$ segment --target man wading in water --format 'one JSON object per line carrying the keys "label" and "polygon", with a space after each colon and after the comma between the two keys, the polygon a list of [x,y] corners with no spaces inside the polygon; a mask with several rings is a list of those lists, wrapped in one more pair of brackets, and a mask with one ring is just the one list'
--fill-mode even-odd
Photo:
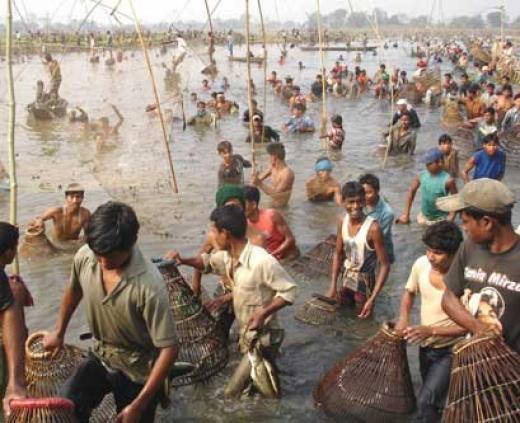
{"label": "man wading in water", "polygon": [[65,192],[65,204],[61,207],[55,207],[48,210],[42,215],[36,218],[32,226],[36,228],[43,228],[45,220],[53,220],[53,238],[58,241],[79,240],[81,231],[85,229],[91,214],[89,210],[81,206],[84,198],[84,189],[79,183],[70,183]]}
{"label": "man wading in water", "polygon": [[[210,235],[221,250],[208,254],[204,254],[191,258],[182,258],[178,252],[169,252],[165,258],[174,259],[181,264],[196,268],[207,273],[212,272],[229,278],[233,287],[232,296],[234,313],[238,322],[240,335],[239,344],[240,351],[244,353],[248,351],[248,332],[257,330],[263,353],[272,357],[276,354],[282,342],[284,332],[276,316],[277,311],[294,302],[297,288],[289,275],[274,257],[262,248],[252,245],[246,237],[247,220],[243,210],[235,206],[223,206],[214,210],[211,215]],[[250,367],[239,366],[231,378],[224,395],[229,398],[238,397],[249,379]]]}
{"label": "man wading in water", "polygon": [[85,231],[87,244],[78,251],[74,258],[70,283],[64,293],[55,330],[44,337],[43,344],[46,350],[58,350],[62,348],[68,324],[80,301],[84,299],[89,327],[94,339],[93,351],[79,365],[61,389],[60,395],[73,401],[75,405],[75,413],[79,423],[88,423],[91,413],[110,391],[114,394],[118,414],[117,423],[153,423],[157,404],[165,382],[170,373],[178,353],[178,343],[173,315],[168,302],[168,292],[162,277],[153,264],[143,256],[136,244],[139,227],[139,223],[133,209],[123,203],[109,202],[100,206],[93,214]]}

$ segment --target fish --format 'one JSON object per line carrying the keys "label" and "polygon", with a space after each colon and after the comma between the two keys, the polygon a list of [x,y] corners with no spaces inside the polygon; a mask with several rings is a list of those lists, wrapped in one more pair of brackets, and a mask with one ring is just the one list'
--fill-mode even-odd
{"label": "fish", "polygon": [[263,397],[275,399],[280,397],[280,386],[278,376],[274,365],[270,360],[263,356],[257,341],[248,352],[248,356],[251,366],[251,371],[250,375],[253,384]]}

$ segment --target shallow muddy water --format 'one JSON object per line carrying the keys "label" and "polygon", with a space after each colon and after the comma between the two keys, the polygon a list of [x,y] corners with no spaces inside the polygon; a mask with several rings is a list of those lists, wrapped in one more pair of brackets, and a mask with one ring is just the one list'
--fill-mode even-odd
{"label": "shallow muddy water", "polygon": [[[87,189],[84,205],[92,210],[101,203],[111,199],[127,202],[136,209],[142,226],[139,243],[147,257],[159,256],[169,249],[179,249],[185,254],[194,252],[202,242],[214,201],[219,160],[216,150],[217,142],[226,139],[232,142],[237,153],[250,158],[250,146],[244,142],[247,132],[240,119],[246,104],[246,65],[239,63],[230,64],[220,48],[216,54],[220,74],[215,84],[217,89],[223,75],[228,76],[231,86],[226,96],[240,104],[240,115],[225,117],[217,129],[196,130],[189,127],[184,133],[178,120],[173,122],[171,147],[180,193],[175,196],[169,187],[167,162],[158,118],[145,115],[145,105],[155,102],[141,53],[125,53],[126,60],[109,70],[103,63],[93,66],[83,52],[61,55],[62,83],[61,96],[69,101],[69,106],[81,105],[92,118],[107,115],[113,124],[116,118],[109,105],[116,104],[125,118],[119,135],[98,150],[92,138],[82,136],[80,129],[64,120],[33,122],[24,107],[33,99],[36,80],[47,78],[38,56],[15,64],[17,113],[16,140],[19,192],[19,223],[23,230],[29,220],[51,206],[61,205],[64,187],[72,181],[81,182]],[[294,320],[293,313],[314,292],[324,292],[326,280],[299,280],[299,297],[296,304],[281,313],[287,335],[281,359],[283,399],[277,402],[256,400],[222,401],[223,387],[237,360],[233,358],[224,372],[201,386],[183,388],[173,393],[173,407],[161,413],[161,421],[194,422],[313,422],[327,420],[313,405],[312,390],[321,373],[377,331],[380,323],[396,316],[401,292],[413,260],[424,252],[420,242],[421,229],[414,223],[393,229],[397,261],[376,306],[374,319],[363,323],[347,312],[333,328],[314,328]],[[381,141],[381,132],[390,119],[390,105],[367,95],[358,100],[329,98],[328,112],[342,114],[347,135],[342,157],[335,164],[334,175],[343,183],[366,172],[376,173],[381,178],[382,192],[397,215],[402,211],[406,191],[412,178],[423,166],[417,161],[423,151],[436,145],[438,136],[445,130],[439,126],[440,110],[419,105],[418,112],[422,122],[416,157],[389,159],[384,169],[376,147]],[[292,198],[283,212],[304,251],[335,230],[336,217],[342,210],[333,205],[312,204],[306,201],[305,180],[312,175],[314,161],[324,152],[316,135],[282,136],[287,152],[287,162],[295,170],[296,178]],[[36,306],[26,311],[30,331],[51,328],[55,321],[62,291],[68,277],[71,255],[21,261],[21,271],[33,294]],[[306,94],[319,68],[318,53],[291,49],[285,65],[277,64],[279,50],[274,46],[270,51],[268,71],[276,69],[280,78],[290,74]],[[195,91],[203,98],[210,96],[200,90],[202,62],[191,53],[180,67],[187,116],[193,114],[196,106],[189,100],[189,92]],[[416,61],[401,47],[383,51],[379,56],[365,55],[361,64],[371,76],[382,59],[390,68],[397,66],[412,72]],[[158,57],[158,51],[152,51],[151,56],[163,105],[179,117],[179,106],[171,101],[172,92],[165,87],[161,62],[169,60],[172,53]],[[289,115],[288,107],[268,89],[265,123],[278,130]],[[77,336],[87,329],[82,309],[76,312],[68,331],[68,342],[80,344]],[[0,85],[0,138],[6,140],[7,114],[5,80]],[[507,169],[505,182],[520,195],[519,169]],[[253,76],[258,92],[257,100],[262,106],[263,70],[254,64]],[[0,209],[2,220],[8,217],[8,193],[0,191]],[[409,354],[414,380],[418,383],[416,347],[409,347]],[[320,103],[309,105],[308,113],[319,124]],[[262,148],[258,148],[258,163],[265,168],[268,159]],[[338,53],[325,53],[326,67],[330,69]],[[464,163],[470,143],[458,141]],[[6,163],[6,145],[4,141],[0,146],[1,162]],[[207,278],[206,289],[212,293],[215,279]],[[346,61],[353,68],[353,54],[343,53]],[[515,209],[514,222],[519,223],[520,213]],[[299,59],[307,67],[298,71]],[[416,198],[413,216],[419,211]]]}

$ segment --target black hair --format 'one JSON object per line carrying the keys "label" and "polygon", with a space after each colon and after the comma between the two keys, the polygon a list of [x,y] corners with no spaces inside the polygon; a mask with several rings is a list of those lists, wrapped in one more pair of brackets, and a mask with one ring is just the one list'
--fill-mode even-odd
{"label": "black hair", "polygon": [[437,222],[427,227],[422,237],[422,240],[425,245],[430,248],[436,250],[452,255],[456,253],[463,239],[462,233],[456,224],[450,221],[443,221]]}
{"label": "black hair", "polygon": [[438,142],[439,145],[447,143],[452,143],[452,139],[450,135],[448,134],[443,134],[439,137]]}
{"label": "black hair", "polygon": [[226,151],[233,152],[233,148],[232,144],[228,141],[222,141],[218,143],[217,148],[217,152],[220,153]]}
{"label": "black hair", "polygon": [[502,213],[495,213],[489,212],[473,207],[469,207],[463,210],[461,210],[475,220],[479,220],[486,216],[496,219],[500,225],[505,226],[511,226],[512,222],[512,209],[513,205],[511,205],[507,211]]}
{"label": "black hair", "polygon": [[487,107],[484,112],[485,113],[489,113],[494,115],[495,113],[495,109],[492,107]]}
{"label": "black hair", "polygon": [[283,144],[281,143],[271,143],[273,144],[269,144],[266,148],[266,150],[268,154],[276,157],[280,160],[285,160],[285,148]]}
{"label": "black hair", "polygon": [[257,205],[259,204],[261,195],[259,190],[257,187],[249,185],[245,185],[247,186],[244,186],[244,197],[246,201],[252,201],[256,203]]}
{"label": "black hair", "polygon": [[342,116],[338,114],[332,115],[331,122],[337,124],[342,125]]}
{"label": "black hair", "polygon": [[495,88],[495,84],[490,82],[491,83],[489,83],[485,86],[489,87],[492,87],[494,89]]}
{"label": "black hair", "polygon": [[129,206],[120,202],[109,201],[103,204],[96,209],[89,220],[85,233],[87,243],[91,249],[95,254],[103,256],[115,251],[127,251],[131,249],[137,240],[139,228],[139,223],[134,210]]}
{"label": "black hair", "polygon": [[373,174],[369,173],[367,173],[359,177],[359,183],[363,185],[365,184],[370,186],[377,191],[381,190],[380,189],[380,182],[378,177]]}
{"label": "black hair", "polygon": [[17,227],[7,222],[0,222],[0,254],[4,253],[8,250],[16,247],[19,239],[19,231]]}
{"label": "black hair", "polygon": [[50,54],[46,54],[45,57],[46,62],[49,62],[53,60],[51,55]]}
{"label": "black hair", "polygon": [[218,231],[225,230],[229,231],[232,237],[236,239],[242,239],[245,237],[247,229],[247,220],[243,210],[238,207],[231,205],[220,207],[213,210],[210,216],[210,220],[214,223]]}
{"label": "black hair", "polygon": [[295,103],[294,105],[293,103],[292,109],[297,109],[303,112],[305,111],[304,106],[300,103]]}
{"label": "black hair", "polygon": [[482,143],[483,145],[487,144],[491,142],[500,143],[499,140],[496,130],[495,132],[488,134],[483,138]]}
{"label": "black hair", "polygon": [[502,92],[506,90],[508,90],[512,93],[513,93],[513,89],[511,85],[509,84],[504,84],[502,87]]}
{"label": "black hair", "polygon": [[469,75],[466,73],[464,73],[460,76],[463,78],[469,78]]}
{"label": "black hair", "polygon": [[343,200],[347,199],[348,198],[356,197],[358,196],[364,198],[365,196],[365,192],[362,186],[359,182],[355,181],[349,181],[344,184],[341,191],[342,196]]}

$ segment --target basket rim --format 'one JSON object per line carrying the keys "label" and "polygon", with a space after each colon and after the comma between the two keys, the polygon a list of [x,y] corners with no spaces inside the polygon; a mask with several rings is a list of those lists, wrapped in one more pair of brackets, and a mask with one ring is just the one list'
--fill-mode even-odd
{"label": "basket rim", "polygon": [[60,397],[44,397],[40,398],[32,398],[14,399],[10,401],[10,406],[13,410],[32,409],[39,409],[43,408],[52,409],[74,409],[74,403],[68,399]]}

